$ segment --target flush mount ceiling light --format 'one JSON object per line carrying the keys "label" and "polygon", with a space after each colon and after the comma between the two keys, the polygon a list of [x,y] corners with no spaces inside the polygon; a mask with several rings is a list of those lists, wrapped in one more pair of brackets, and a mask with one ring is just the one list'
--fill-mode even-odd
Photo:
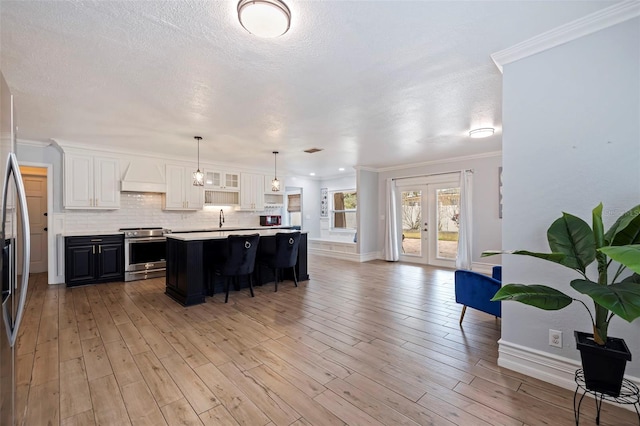
{"label": "flush mount ceiling light", "polygon": [[240,0],[237,7],[238,14],[238,18],[242,26],[250,33],[260,37],[271,38],[280,36],[287,32],[290,26],[291,14],[289,9],[286,4],[279,0]]}
{"label": "flush mount ceiling light", "polygon": [[494,128],[477,128],[479,129],[474,129],[469,132],[469,136],[472,138],[483,138],[488,137],[494,134]]}
{"label": "flush mount ceiling light", "polygon": [[276,192],[281,190],[280,189],[280,182],[277,178],[277,164],[276,162],[278,151],[273,151],[274,157],[274,178],[272,181],[272,191]]}
{"label": "flush mount ceiling light", "polygon": [[197,162],[197,169],[198,170],[193,173],[193,185],[196,186],[204,186],[204,174],[199,168],[199,150],[200,140],[203,138],[199,136],[193,136],[195,137],[193,138],[197,140],[198,147]]}

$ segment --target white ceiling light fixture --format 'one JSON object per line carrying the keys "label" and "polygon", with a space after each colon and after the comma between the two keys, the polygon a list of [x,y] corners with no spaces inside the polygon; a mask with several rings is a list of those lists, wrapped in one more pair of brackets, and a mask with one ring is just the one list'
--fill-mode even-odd
{"label": "white ceiling light fixture", "polygon": [[242,26],[250,33],[260,37],[269,38],[277,37],[286,33],[290,29],[291,12],[284,2],[277,0],[240,0],[237,7],[238,14],[238,18]]}
{"label": "white ceiling light fixture", "polygon": [[197,169],[198,170],[193,173],[193,186],[204,186],[204,174],[199,168],[199,152],[200,140],[203,138],[199,136],[193,136],[195,137],[193,138],[197,140],[198,147],[197,162]]}
{"label": "white ceiling light fixture", "polygon": [[491,136],[494,134],[494,128],[477,128],[479,129],[474,129],[470,131],[469,132],[469,136],[472,138],[483,138]]}
{"label": "white ceiling light fixture", "polygon": [[272,191],[276,192],[281,190],[280,189],[280,182],[277,178],[277,161],[276,163],[278,151],[273,151],[274,157],[274,178],[272,181]]}

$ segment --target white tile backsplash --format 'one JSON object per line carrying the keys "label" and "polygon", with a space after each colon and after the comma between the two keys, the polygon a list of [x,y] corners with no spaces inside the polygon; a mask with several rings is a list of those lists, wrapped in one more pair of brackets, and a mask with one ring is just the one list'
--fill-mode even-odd
{"label": "white tile backsplash", "polygon": [[219,210],[223,209],[225,219],[224,228],[259,226],[259,215],[264,214],[282,214],[281,210],[269,209],[268,213],[258,212],[238,212],[231,206],[217,207],[207,207],[199,211],[162,211],[162,194],[152,193],[142,193],[122,192],[121,197],[121,207],[117,210],[65,210],[64,214],[65,218],[64,232],[105,231],[116,231],[120,228],[131,227],[162,227],[170,229],[182,229],[215,228],[219,223]]}

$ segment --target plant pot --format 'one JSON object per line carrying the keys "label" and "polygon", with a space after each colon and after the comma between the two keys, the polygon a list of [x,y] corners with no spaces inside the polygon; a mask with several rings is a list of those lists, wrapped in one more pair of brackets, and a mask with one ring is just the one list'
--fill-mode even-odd
{"label": "plant pot", "polygon": [[613,397],[618,397],[620,393],[627,361],[631,361],[631,354],[626,344],[623,339],[612,337],[608,338],[605,346],[600,346],[595,343],[593,339],[593,334],[574,331],[578,351],[580,351],[586,386],[589,390],[609,395]]}

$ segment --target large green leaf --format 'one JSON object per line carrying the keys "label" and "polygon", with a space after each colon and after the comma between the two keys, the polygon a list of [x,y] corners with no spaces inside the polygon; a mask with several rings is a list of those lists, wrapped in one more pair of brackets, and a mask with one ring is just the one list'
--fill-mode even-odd
{"label": "large green leaf", "polygon": [[637,273],[635,273],[631,275],[622,280],[622,282],[628,282],[633,283],[640,284],[640,275]]}
{"label": "large green leaf", "polygon": [[509,300],[516,301],[546,310],[558,310],[570,305],[573,299],[560,291],[544,285],[539,285],[507,284],[500,289],[490,301],[496,301]]}
{"label": "large green leaf", "polygon": [[495,255],[506,254],[514,254],[531,256],[556,263],[562,264],[565,257],[565,255],[561,253],[544,253],[532,252],[524,250],[498,251],[492,250],[482,252],[481,257],[487,257]]}
{"label": "large green leaf", "polygon": [[615,283],[607,286],[603,286],[591,281],[576,279],[571,282],[571,286],[577,291],[590,297],[597,303],[627,321],[630,322],[640,317],[640,287],[637,283],[627,282]]}
{"label": "large green leaf", "polygon": [[584,272],[587,266],[592,263],[596,256],[595,240],[593,232],[589,225],[583,220],[577,217],[567,213],[563,213],[563,216],[555,221],[549,228],[547,232],[548,241],[552,252],[565,254],[565,258],[560,263],[568,267]]}
{"label": "large green leaf", "polygon": [[616,246],[634,244],[640,244],[640,205],[637,205],[620,216],[607,232],[605,236],[606,241],[611,245]]}
{"label": "large green leaf", "polygon": [[610,257],[612,259],[627,267],[636,273],[640,273],[640,244],[634,244],[636,245],[616,246],[603,247],[598,250]]}

